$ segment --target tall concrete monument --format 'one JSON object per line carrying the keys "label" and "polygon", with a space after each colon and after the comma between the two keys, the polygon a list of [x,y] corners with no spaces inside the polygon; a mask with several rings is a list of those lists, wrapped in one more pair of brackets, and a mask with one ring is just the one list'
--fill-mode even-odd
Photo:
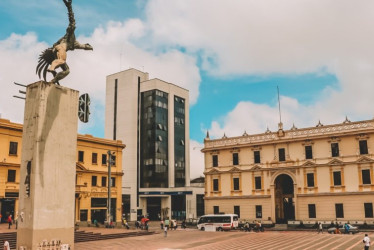
{"label": "tall concrete monument", "polygon": [[[67,51],[77,49],[93,50],[90,44],[80,44],[75,37],[75,21],[72,6],[72,0],[62,0],[68,10],[69,24],[66,30],[66,34],[51,47],[41,53],[36,71],[39,76],[43,72],[44,81],[40,81],[27,86],[23,131],[19,198],[20,200],[18,215],[17,249],[37,250],[48,249],[74,249],[74,215],[77,135],[78,121],[77,117],[79,92],[59,85],[59,81],[67,76],[70,71],[66,61]],[[53,73],[53,78],[50,82],[46,81],[47,72]],[[88,96],[84,106],[89,104]],[[84,122],[88,122],[88,116],[85,116]],[[61,68],[60,73],[55,70]]]}
{"label": "tall concrete monument", "polygon": [[64,244],[69,244],[73,250],[74,240],[74,211],[76,148],[78,119],[77,121],[78,99],[78,91],[50,83],[40,81],[27,86],[22,143],[22,153],[20,183],[20,201],[17,237],[17,246],[29,249],[35,249],[44,244],[54,244],[58,241]]}

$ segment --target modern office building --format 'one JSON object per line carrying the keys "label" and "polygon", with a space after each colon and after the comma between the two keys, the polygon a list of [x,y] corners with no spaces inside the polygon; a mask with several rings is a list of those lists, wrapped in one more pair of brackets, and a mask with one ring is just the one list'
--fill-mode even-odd
{"label": "modern office building", "polygon": [[124,209],[130,220],[134,220],[141,215],[148,215],[150,219],[155,220],[168,216],[178,219],[196,217],[196,192],[203,192],[203,188],[190,188],[189,128],[189,91],[178,86],[158,79],[149,79],[148,74],[135,69],[130,69],[107,76],[106,86],[105,138],[126,140],[127,147],[123,155],[123,167],[125,174],[123,180],[123,202]]}
{"label": "modern office building", "polygon": [[[78,135],[77,140],[77,160],[76,165],[71,167],[76,169],[75,206],[75,219],[76,223],[85,225],[96,220],[100,223],[104,223],[106,219],[107,208],[108,188],[109,183],[108,176],[107,151],[109,150],[115,153],[114,164],[111,169],[111,214],[114,221],[120,224],[122,216],[122,192],[122,152],[125,146],[120,140],[111,140],[94,137],[90,135]],[[20,180],[20,171],[22,140],[22,124],[14,123],[4,119],[0,119],[0,213],[4,222],[10,213],[14,219],[18,211],[19,201],[19,185],[22,180]],[[61,175],[60,178],[65,178]]]}
{"label": "modern office building", "polygon": [[289,130],[283,130],[281,122],[278,131],[272,132],[268,130],[264,133],[250,135],[245,132],[242,136],[232,137],[224,137],[220,139],[211,139],[207,136],[204,147],[202,151],[205,155],[205,203],[206,213],[235,213],[245,220],[259,220],[270,223],[301,223],[313,224],[317,221],[323,221],[327,223],[337,220],[341,222],[349,221],[356,224],[374,224],[373,212],[374,194],[374,120],[351,122],[347,119],[343,123],[324,126],[319,122],[316,127],[298,129],[294,126]]}

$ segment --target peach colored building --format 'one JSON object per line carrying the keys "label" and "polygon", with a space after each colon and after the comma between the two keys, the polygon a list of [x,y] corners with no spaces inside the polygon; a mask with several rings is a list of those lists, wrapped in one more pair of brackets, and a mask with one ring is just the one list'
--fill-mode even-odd
{"label": "peach colored building", "polygon": [[266,223],[315,223],[315,221],[348,221],[358,224],[368,223],[373,225],[374,181],[374,120],[350,122],[347,118],[343,123],[323,126],[320,121],[316,127],[303,128],[299,129],[294,126],[289,130],[283,130],[283,126],[280,122],[278,131],[272,132],[268,130],[264,133],[251,135],[245,133],[241,136],[217,139],[210,139],[208,133],[202,151],[205,155],[205,213],[237,213],[242,220],[261,220]]}

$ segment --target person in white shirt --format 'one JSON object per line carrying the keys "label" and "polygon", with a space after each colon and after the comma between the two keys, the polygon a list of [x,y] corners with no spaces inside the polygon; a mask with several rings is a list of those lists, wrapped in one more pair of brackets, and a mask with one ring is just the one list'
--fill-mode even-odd
{"label": "person in white shirt", "polygon": [[369,239],[368,234],[365,234],[365,236],[363,240],[363,242],[365,245],[364,249],[367,250],[369,250],[370,244],[370,237]]}
{"label": "person in white shirt", "polygon": [[5,241],[4,244],[4,250],[10,250],[10,246],[8,241]]}

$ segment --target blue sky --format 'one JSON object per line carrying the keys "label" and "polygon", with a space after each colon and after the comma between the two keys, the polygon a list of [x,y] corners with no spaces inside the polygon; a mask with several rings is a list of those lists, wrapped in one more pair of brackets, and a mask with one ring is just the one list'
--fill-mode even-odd
{"label": "blue sky", "polygon": [[[346,115],[352,120],[372,119],[374,115],[372,93],[374,89],[374,2],[366,0],[355,3],[347,0],[337,1],[296,1],[256,0],[239,0],[234,2],[222,0],[136,0],[84,1],[73,0],[73,7],[77,23],[76,36],[81,43],[89,42],[94,48],[93,52],[81,51],[69,52],[67,61],[72,73],[64,80],[63,85],[89,93],[92,100],[92,118],[90,124],[80,124],[79,132],[104,138],[104,122],[105,76],[130,67],[149,72],[151,78],[158,78],[174,83],[190,90],[190,125],[191,147],[201,148],[207,129],[213,138],[219,138],[225,133],[229,136],[239,136],[245,131],[250,134],[264,132],[268,126],[270,130],[276,130],[278,121],[277,85],[281,92],[282,120],[287,130],[293,123],[298,127],[309,127],[321,122],[327,124],[343,122]],[[0,115],[17,123],[23,121],[23,102],[11,97],[19,90],[11,83],[15,81],[27,84],[38,80],[34,72],[38,55],[44,49],[50,46],[64,34],[68,21],[63,0],[0,0],[0,83],[2,87],[0,102]],[[202,158],[200,152],[191,150],[191,164],[202,167]]]}

